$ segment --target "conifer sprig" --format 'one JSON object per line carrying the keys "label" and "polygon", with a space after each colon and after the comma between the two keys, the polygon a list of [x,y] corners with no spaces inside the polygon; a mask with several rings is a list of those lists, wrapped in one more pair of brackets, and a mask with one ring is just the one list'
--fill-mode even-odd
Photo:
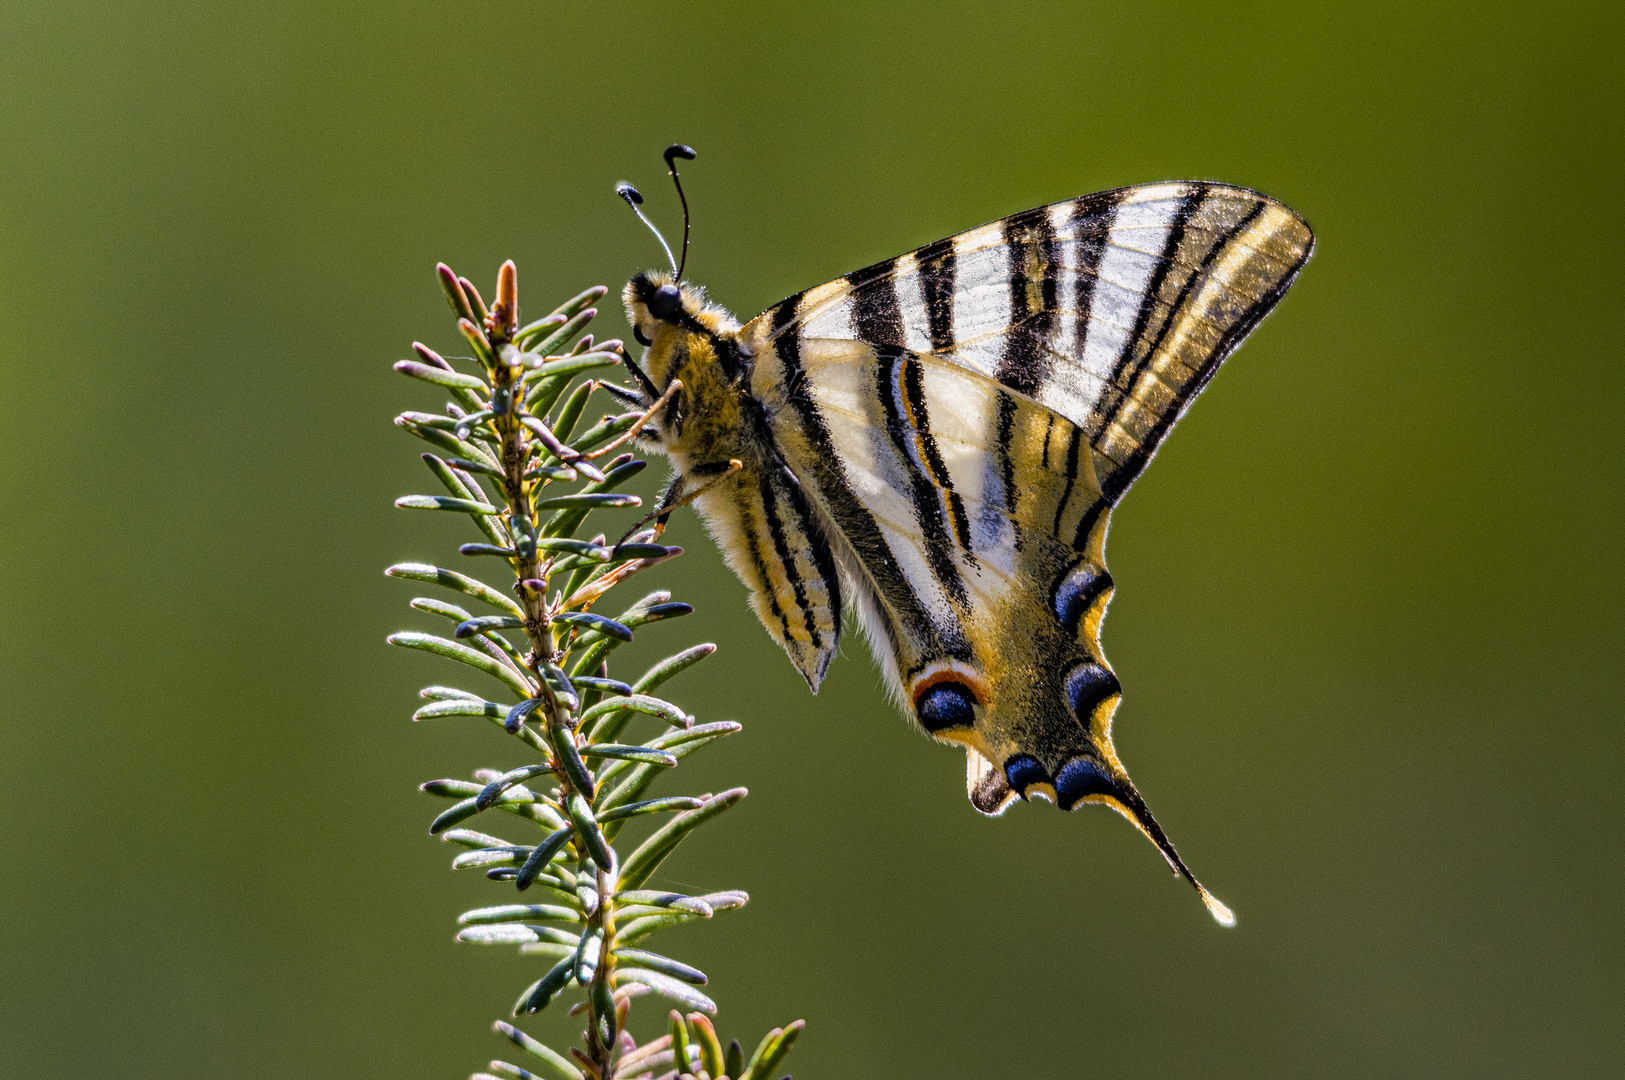
{"label": "conifer sprig", "polygon": [[[466,514],[484,539],[460,546],[461,555],[497,559],[512,579],[499,588],[469,573],[417,562],[394,565],[386,573],[459,593],[459,602],[422,596],[411,607],[451,622],[450,636],[408,630],[389,641],[463,663],[501,684],[480,692],[430,685],[414,718],[486,717],[516,740],[504,768],[478,769],[472,781],[443,779],[421,785],[426,793],[454,801],[432,821],[430,832],[465,849],[451,863],[531,895],[463,913],[459,941],[513,945],[549,965],[514,1004],[514,1017],[542,1011],[562,995],[579,996],[569,1012],[587,1020],[582,1045],[562,1054],[505,1021],[495,1028],[529,1055],[527,1069],[498,1060],[474,1078],[768,1080],[803,1029],[803,1020],[769,1032],[747,1060],[737,1039],[724,1048],[709,1017],[716,1012],[703,971],[644,947],[653,934],[743,906],[749,898],[740,890],[691,895],[649,887],[660,865],[689,834],[741,801],[745,788],[695,796],[648,796],[653,781],[693,752],[741,729],[734,721],[703,723],[654,691],[715,650],[699,644],[662,659],[629,683],[611,676],[612,653],[644,627],[693,610],[654,590],[612,618],[591,609],[628,579],[682,552],[659,542],[660,526],[637,529],[617,544],[585,529],[592,514],[639,507],[639,497],[617,490],[647,465],[622,449],[654,411],[610,415],[578,433],[589,397],[604,384],[581,375],[630,362],[620,341],[597,342],[584,332],[607,289],[590,288],[529,325],[520,320],[516,269],[504,262],[490,307],[472,283],[441,264],[438,273],[477,372],[463,371],[422,343],[394,369],[445,390],[451,397],[443,413],[404,412],[395,423],[432,445],[422,458],[448,494],[403,496],[396,506]],[[676,1004],[660,1037],[641,1043],[627,1030],[632,999],[650,992]],[[518,818],[519,840],[509,840],[467,826],[493,810]],[[615,842],[629,822],[666,820],[624,857]],[[634,723],[647,736],[636,742],[625,734]]]}

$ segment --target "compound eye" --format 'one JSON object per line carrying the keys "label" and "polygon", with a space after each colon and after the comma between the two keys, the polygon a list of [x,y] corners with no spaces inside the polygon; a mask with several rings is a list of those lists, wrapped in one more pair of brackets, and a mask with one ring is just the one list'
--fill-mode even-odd
{"label": "compound eye", "polygon": [[681,293],[675,285],[667,284],[658,288],[646,304],[647,308],[652,316],[662,321],[669,321],[681,306]]}

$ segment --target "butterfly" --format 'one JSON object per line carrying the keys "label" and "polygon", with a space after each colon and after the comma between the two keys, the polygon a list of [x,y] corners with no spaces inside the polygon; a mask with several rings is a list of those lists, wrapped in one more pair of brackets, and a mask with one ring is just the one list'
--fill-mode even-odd
{"label": "butterfly", "polygon": [[1112,747],[1111,724],[1122,690],[1100,647],[1101,621],[1114,588],[1103,554],[1110,514],[1178,419],[1225,359],[1274,307],[1312,253],[1314,238],[1303,218],[1270,197],[1238,187],[1192,181],[1126,187],[1016,213],[789,297],[743,325],[675,271],[638,273],[624,288],[627,316],[645,353],[631,368],[640,389],[619,394],[652,410],[642,438],[675,464],[663,509],[691,500],[749,593],[754,611],[815,692],[837,648],[845,610],[855,611],[901,710],[933,738],[965,749],[969,800],[982,814],[999,815],[1016,799],[1045,799],[1068,811],[1089,802],[1112,806],[1140,829],[1226,926],[1234,916],[1197,881],[1149,810]]}

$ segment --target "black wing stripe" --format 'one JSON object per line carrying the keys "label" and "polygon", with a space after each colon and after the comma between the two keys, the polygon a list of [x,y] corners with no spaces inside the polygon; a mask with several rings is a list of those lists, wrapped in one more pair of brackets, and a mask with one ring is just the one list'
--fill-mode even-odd
{"label": "black wing stripe", "polygon": [[[1081,356],[1087,337],[1096,287],[1107,248],[1107,241],[1121,202],[1122,194],[1113,194],[1110,202],[1100,205],[1100,197],[1085,197],[1075,201],[1074,210],[1075,217],[1100,216],[1101,224],[1098,230],[1079,237],[1072,303],[1075,322],[1071,338],[1076,355]],[[1102,402],[1098,400],[1087,421],[1094,421]],[[1116,389],[1108,382],[1103,393],[1108,396]],[[1091,430],[1097,425],[1090,423]]]}
{"label": "black wing stripe", "polygon": [[899,387],[904,399],[902,403],[909,411],[922,456],[933,480],[940,489],[954,535],[969,564],[976,565],[968,516],[963,500],[953,486],[952,479],[931,428],[923,383],[923,367],[915,360],[906,357],[902,360]]}
{"label": "black wing stripe", "polygon": [[968,592],[953,559],[953,548],[949,533],[951,526],[936,484],[909,449],[918,427],[911,416],[907,390],[903,387],[904,373],[910,362],[902,350],[877,348],[876,391],[884,406],[887,433],[898,459],[908,478],[908,493],[917,529],[923,540],[926,559],[940,586],[960,606],[968,605]]}
{"label": "black wing stripe", "polygon": [[1069,432],[1064,473],[1065,483],[1056,509],[1054,522],[1050,534],[1059,537],[1061,520],[1070,500],[1078,470],[1080,446],[1082,442],[1080,430],[1077,425],[1068,424]]}
{"label": "black wing stripe", "polygon": [[792,473],[784,466],[785,480],[781,488],[802,531],[808,540],[813,564],[823,581],[828,601],[832,629],[830,646],[838,643],[841,631],[843,601],[833,554],[830,545],[813,513],[805,495]]}
{"label": "black wing stripe", "polygon": [[792,295],[766,311],[758,318],[770,318],[771,334],[778,335],[793,327],[796,321],[797,311],[806,292],[802,291]]}
{"label": "black wing stripe", "polygon": [[953,314],[956,273],[956,256],[951,238],[925,246],[916,252],[922,290],[928,321],[928,334],[933,352],[951,351],[957,340],[953,330]]}
{"label": "black wing stripe", "polygon": [[1110,509],[1110,501],[1105,499],[1099,499],[1081,516],[1072,541],[1072,546],[1079,551],[1086,550],[1090,534],[1099,520],[1101,515]]}
{"label": "black wing stripe", "polygon": [[825,501],[832,518],[853,549],[861,555],[862,563],[892,615],[923,637],[936,652],[966,661],[972,656],[969,644],[960,636],[944,643],[935,622],[929,616],[887,544],[876,521],[853,492],[823,418],[811,396],[799,387],[806,375],[800,359],[800,331],[793,326],[800,296],[786,301],[773,311],[774,351],[784,370],[789,403],[796,411],[802,430],[811,446],[810,469],[814,483],[825,493]]}
{"label": "black wing stripe", "polygon": [[993,375],[1002,384],[1033,397],[1051,380],[1050,353],[1036,346],[1049,336],[1056,306],[1058,267],[1054,234],[1047,209],[1015,216],[1004,223],[1004,239],[1010,250],[1010,313],[1000,357]]}
{"label": "black wing stripe", "polygon": [[[759,492],[764,516],[777,558],[793,591],[797,608],[801,614],[805,630],[815,650],[823,650],[823,641],[812,610],[808,602],[806,583],[803,581],[787,539],[784,521],[779,512],[776,486],[771,476],[765,475],[761,478]],[[787,613],[780,612],[787,642],[790,638]],[[804,532],[811,533],[803,520],[800,524]],[[775,599],[773,606],[777,612],[779,607]]]}
{"label": "black wing stripe", "polygon": [[1033,212],[1035,249],[1042,264],[1038,280],[1041,311],[1048,313],[1056,312],[1058,297],[1060,244],[1056,239],[1049,210],[1045,208]]}
{"label": "black wing stripe", "polygon": [[[1246,310],[1241,317],[1226,329],[1217,346],[1206,356],[1203,367],[1185,387],[1178,392],[1178,401],[1162,412],[1141,442],[1139,448],[1124,461],[1101,486],[1108,489],[1108,500],[1115,502],[1143,469],[1171,427],[1180,417],[1186,405],[1198,395],[1228,356],[1251,332],[1280,299],[1309,258],[1310,250],[1306,249],[1288,273]],[[1209,250],[1200,266],[1205,271],[1263,211],[1267,204],[1261,200],[1218,242]],[[1200,270],[1193,275],[1178,303],[1183,303],[1193,283],[1201,277]]]}
{"label": "black wing stripe", "polygon": [[893,259],[865,270],[848,275],[846,279],[853,289],[854,311],[853,317],[854,329],[859,340],[901,347],[903,343],[903,327]]}
{"label": "black wing stripe", "polygon": [[1219,255],[1229,247],[1233,240],[1263,212],[1266,204],[1260,200],[1232,227],[1221,236],[1211,245],[1194,271],[1186,275],[1176,299],[1171,304],[1154,340],[1149,343],[1138,360],[1135,373],[1136,379],[1146,369],[1166,339],[1168,333],[1177,321],[1176,317],[1198,283],[1203,279],[1202,275]]}
{"label": "black wing stripe", "polygon": [[[754,530],[745,530],[744,541],[758,579],[761,583],[759,591],[767,600],[774,618],[779,622],[782,639],[787,645],[793,641],[788,615],[780,605],[766,559],[757,541],[759,534]],[[775,523],[769,507],[767,491],[760,492],[764,514],[769,519],[770,527]],[[747,489],[743,489],[740,496],[740,511],[747,522],[750,517],[750,508],[745,504]],[[793,565],[781,555],[780,561],[790,574],[794,574]]]}
{"label": "black wing stripe", "polygon": [[1185,235],[1186,226],[1206,196],[1207,185],[1197,184],[1183,197],[1168,228],[1160,258],[1147,283],[1140,301],[1133,330],[1127,335],[1109,382],[1114,391],[1111,404],[1103,409],[1099,403],[1095,409],[1102,414],[1100,429],[1106,428],[1115,420],[1140,372],[1149,361],[1150,351],[1141,352],[1138,347],[1146,337],[1149,323],[1156,310],[1164,281],[1176,264],[1175,259]]}
{"label": "black wing stripe", "polygon": [[1004,393],[999,392],[995,443],[999,456],[1000,469],[1006,512],[1013,517],[1017,513],[1018,493],[1015,483],[1015,467],[1011,454],[1011,449],[1014,433],[1014,422],[1017,410],[1015,399]]}

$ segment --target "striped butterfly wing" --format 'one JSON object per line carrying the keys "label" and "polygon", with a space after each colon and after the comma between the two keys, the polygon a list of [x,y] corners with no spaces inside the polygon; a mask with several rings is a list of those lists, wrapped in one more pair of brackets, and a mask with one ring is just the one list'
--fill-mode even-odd
{"label": "striped butterfly wing", "polygon": [[1169,183],[1117,189],[1026,211],[858,271],[789,299],[763,314],[746,330],[768,340],[792,331],[804,338],[854,340],[926,353],[992,378],[1080,426],[1094,453],[1103,491],[1114,505],[1148,462],[1167,432],[1227,356],[1275,305],[1310,255],[1314,237],[1299,215],[1274,200],[1246,189],[1212,183]]}
{"label": "striped butterfly wing", "polygon": [[903,706],[932,736],[967,748],[970,801],[985,813],[1000,813],[1016,796],[1049,798],[1067,810],[1088,801],[1112,805],[1140,827],[1199,891],[1222,922],[1230,913],[1196,882],[1134,788],[1112,747],[1109,727],[1121,692],[1099,646],[1100,622],[1113,589],[1102,551],[1110,509],[1146,463],[1169,428],[1223,359],[1274,305],[1308,256],[1313,238],[1297,215],[1265,197],[1236,188],[1190,184],[1130,188],[1018,214],[795,296],[756,318],[741,334],[757,357],[751,381],[785,461],[807,497],[815,525],[841,568],[841,581]]}

